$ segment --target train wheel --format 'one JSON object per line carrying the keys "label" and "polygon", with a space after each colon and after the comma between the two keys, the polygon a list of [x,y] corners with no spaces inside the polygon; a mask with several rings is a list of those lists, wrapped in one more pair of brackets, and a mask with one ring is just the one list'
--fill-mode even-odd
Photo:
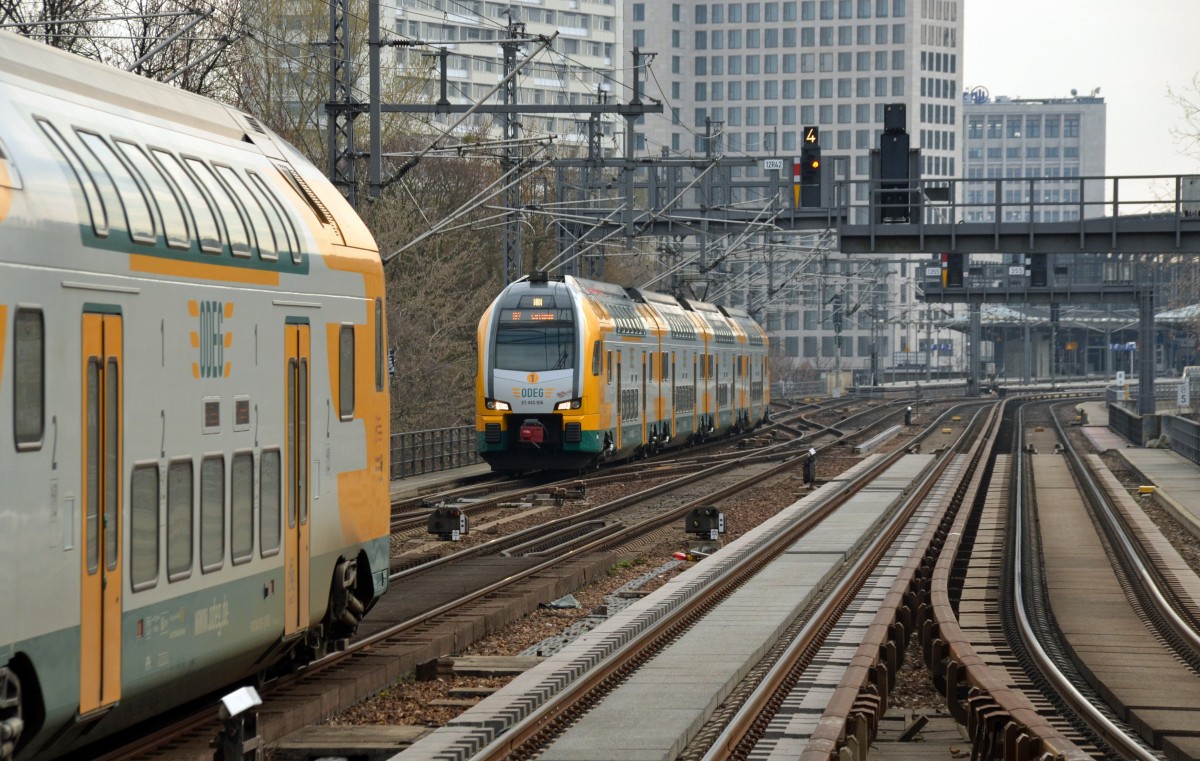
{"label": "train wheel", "polygon": [[8,761],[12,759],[24,727],[20,681],[11,668],[0,668],[0,761]]}
{"label": "train wheel", "polygon": [[357,597],[357,561],[353,559],[344,559],[336,566],[332,583],[329,613],[329,637],[331,641],[347,638],[355,632],[365,613],[365,604]]}

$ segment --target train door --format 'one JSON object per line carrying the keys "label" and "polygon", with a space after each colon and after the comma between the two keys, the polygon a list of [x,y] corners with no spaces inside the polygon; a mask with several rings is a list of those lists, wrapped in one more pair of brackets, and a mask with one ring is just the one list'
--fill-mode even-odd
{"label": "train door", "polygon": [[285,409],[287,446],[286,461],[284,465],[286,490],[285,563],[285,636],[305,628],[309,617],[308,583],[309,569],[309,428],[310,326],[306,324],[287,324],[285,329],[286,357],[286,388]]}
{"label": "train door", "polygon": [[111,707],[120,697],[122,578],[121,574],[122,476],[122,413],[123,325],[120,313],[84,313],[82,322],[83,472],[84,493],[81,501],[83,549],[81,553],[81,660],[79,712],[82,716]]}
{"label": "train door", "polygon": [[647,353],[643,349],[642,354],[642,362],[641,385],[640,413],[641,443],[647,442],[648,398],[649,386],[648,371],[652,374],[652,367],[647,368]]}
{"label": "train door", "polygon": [[625,398],[623,392],[622,360],[623,350],[619,348],[615,351],[616,363],[616,370],[617,390],[616,394],[617,404],[616,439],[616,447],[619,452],[623,443],[623,429],[625,414]]}
{"label": "train door", "polygon": [[670,353],[670,394],[669,407],[664,413],[670,422],[670,432],[673,436],[678,434],[678,426],[677,413],[678,407],[677,386],[676,353],[672,350]]}

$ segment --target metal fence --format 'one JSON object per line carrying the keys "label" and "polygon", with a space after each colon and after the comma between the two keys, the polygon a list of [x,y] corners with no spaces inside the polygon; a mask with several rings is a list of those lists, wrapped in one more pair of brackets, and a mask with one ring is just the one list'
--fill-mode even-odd
{"label": "metal fence", "polygon": [[1110,402],[1108,406],[1109,420],[1109,428],[1121,435],[1138,446],[1143,446],[1146,440],[1144,430],[1145,421],[1143,417],[1119,404]]}
{"label": "metal fence", "polygon": [[391,434],[391,480],[476,464],[481,461],[476,449],[476,432],[473,425]]}
{"label": "metal fence", "polygon": [[1160,418],[1162,434],[1166,435],[1171,449],[1195,463],[1200,463],[1200,424],[1194,421],[1176,416],[1164,416]]}

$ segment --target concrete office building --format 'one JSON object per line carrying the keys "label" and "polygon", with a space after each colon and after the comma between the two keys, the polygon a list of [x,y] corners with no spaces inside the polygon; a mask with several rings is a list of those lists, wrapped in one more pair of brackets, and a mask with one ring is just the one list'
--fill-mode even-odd
{"label": "concrete office building", "polygon": [[[384,7],[385,25],[403,38],[433,43],[433,47],[447,49],[448,100],[458,105],[478,102],[504,77],[503,50],[498,41],[506,39],[509,20],[522,23],[526,34],[547,36],[557,33],[552,50],[527,66],[517,78],[517,102],[528,104],[594,104],[602,93],[612,102],[628,102],[629,94],[620,86],[631,61],[621,48],[622,6],[620,0],[526,0],[514,2],[486,2],[482,0],[399,0]],[[565,114],[519,116],[522,137],[536,138],[554,135],[556,144],[586,144],[586,116]],[[396,49],[397,73],[414,68],[426,73],[434,65],[427,46]],[[501,116],[476,116],[469,118],[464,127],[501,124]],[[612,139],[623,128],[619,119],[602,119],[601,131]],[[445,126],[460,118],[456,115],[434,115],[434,121]],[[438,97],[436,74],[429,83],[431,97]],[[621,147],[610,138],[605,150],[611,152]],[[499,92],[487,102],[501,103]],[[532,52],[537,42],[528,42],[526,52]]]}
{"label": "concrete office building", "polygon": [[[625,45],[657,54],[646,78],[646,95],[664,101],[663,115],[648,115],[636,126],[635,145],[647,154],[703,156],[707,154],[798,157],[803,126],[818,126],[825,170],[861,183],[852,190],[854,221],[866,221],[871,149],[879,147],[886,104],[904,103],[911,148],[921,149],[921,169],[925,177],[955,177],[961,170],[961,115],[963,16],[962,0],[771,0],[763,2],[626,2]],[[931,327],[918,321],[924,309],[917,301],[917,264],[890,262],[883,278],[835,255],[825,265],[805,264],[810,271],[761,317],[787,355],[827,373],[835,365],[857,372],[860,383],[872,365],[873,348],[881,370],[904,364],[910,372],[951,360],[918,349]],[[835,344],[833,293],[841,296],[843,345],[839,353]],[[761,176],[759,167],[731,168],[733,178]],[[706,133],[709,123],[720,141],[713,147]]]}
{"label": "concrete office building", "polygon": [[[1014,222],[1057,223],[1104,216],[1107,182],[1098,178],[1105,176],[1106,104],[1098,89],[1085,96],[1074,93],[1064,98],[1014,98],[989,95],[983,86],[963,93],[963,160],[965,179],[961,196],[963,219],[969,222]],[[1100,375],[1115,362],[1109,349],[1113,327],[1125,328],[1120,346],[1127,345],[1129,322],[1136,317],[1131,307],[1069,303],[1050,309],[1015,304],[984,309],[981,316],[985,336],[994,337],[996,372],[1010,379],[1034,379],[1065,375]],[[1082,283],[1117,277],[1128,268],[1103,253],[1057,254],[1051,260],[1057,283],[1065,288],[1072,279]],[[1006,265],[1025,266],[1023,254],[973,257],[973,263],[999,259]]]}
{"label": "concrete office building", "polygon": [[998,199],[1002,221],[1029,221],[1050,222],[1078,220],[1081,215],[1085,218],[1104,216],[1105,182],[1079,179],[1105,176],[1106,125],[1106,103],[1096,95],[1051,99],[989,98],[981,88],[963,94],[965,195],[961,200],[967,204],[965,222],[994,222]]}

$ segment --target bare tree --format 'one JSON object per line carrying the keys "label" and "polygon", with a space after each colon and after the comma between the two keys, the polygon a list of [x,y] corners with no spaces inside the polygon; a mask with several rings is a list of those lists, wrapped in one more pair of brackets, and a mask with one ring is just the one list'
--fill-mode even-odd
{"label": "bare tree", "polygon": [[104,15],[106,8],[105,0],[0,0],[0,24],[8,30],[58,48],[97,59],[99,53],[93,33],[94,22],[88,20]]}
{"label": "bare tree", "polygon": [[499,170],[495,163],[475,160],[432,160],[420,162],[391,193],[363,210],[365,220],[374,232],[385,258],[403,248],[386,266],[389,343],[396,351],[397,372],[393,386],[393,429],[410,430],[467,424],[473,420],[474,381],[476,372],[476,328],[486,308],[502,287],[502,242],[499,228],[488,225],[473,227],[467,223],[409,246],[436,222],[452,214],[493,181]]}

